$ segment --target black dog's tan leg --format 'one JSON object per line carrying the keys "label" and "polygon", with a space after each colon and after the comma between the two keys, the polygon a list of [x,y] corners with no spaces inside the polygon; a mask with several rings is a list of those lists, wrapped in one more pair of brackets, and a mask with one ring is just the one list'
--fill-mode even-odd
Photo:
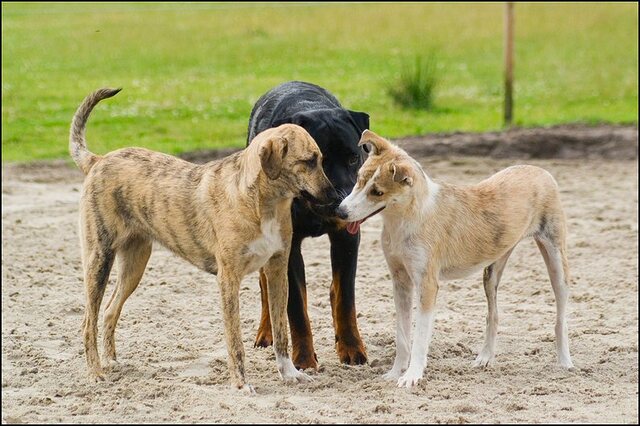
{"label": "black dog's tan leg", "polygon": [[116,287],[113,292],[111,297],[105,308],[103,335],[103,361],[105,364],[116,359],[115,339],[114,338],[115,329],[123,306],[127,299],[136,289],[141,279],[151,253],[152,243],[145,239],[135,239],[130,241],[117,251],[116,256],[116,260],[118,267],[118,275]]}
{"label": "black dog's tan leg", "polygon": [[311,326],[307,310],[307,298],[305,268],[304,262],[301,251],[301,239],[293,239],[288,264],[288,269],[287,273],[289,290],[287,310],[289,322],[291,328],[292,348],[292,356],[294,364],[298,369],[318,369],[317,357],[314,348]]}
{"label": "black dog's tan leg", "polygon": [[266,275],[261,267],[260,274],[261,306],[261,316],[260,323],[254,346],[255,347],[269,347],[273,342],[270,317],[269,313],[268,292]]}
{"label": "black dog's tan leg", "polygon": [[105,291],[115,255],[107,245],[100,245],[100,241],[92,243],[93,247],[83,247],[84,275],[86,298],[85,313],[83,323],[83,337],[85,349],[85,353],[90,376],[95,380],[104,380],[97,347],[97,325],[98,315],[102,299]]}
{"label": "black dog's tan leg", "polygon": [[485,268],[483,276],[483,283],[488,305],[488,311],[486,321],[485,341],[483,347],[472,364],[477,367],[484,367],[488,366],[493,362],[495,355],[495,344],[497,336],[498,319],[497,302],[497,291],[501,278],[503,272],[509,257],[513,249],[511,249],[497,261]]}
{"label": "black dog's tan leg", "polygon": [[274,341],[274,349],[278,370],[283,379],[288,382],[302,382],[310,380],[310,377],[296,369],[288,354],[287,321],[288,282],[287,277],[287,258],[286,254],[281,253],[273,256],[265,265],[263,269],[267,279],[268,294],[270,314]]}
{"label": "black dog's tan leg", "polygon": [[360,234],[351,235],[345,229],[329,233],[331,245],[331,259],[333,278],[330,291],[330,295],[336,343],[336,349],[341,362],[351,365],[367,363],[367,354],[357,326],[355,300],[355,282]]}
{"label": "black dog's tan leg", "polygon": [[239,309],[239,293],[241,278],[234,273],[231,268],[220,265],[218,276],[219,285],[221,297],[225,336],[228,354],[228,365],[232,382],[234,386],[249,393],[256,393],[251,385],[245,382],[245,371],[244,366],[245,356],[241,333]]}
{"label": "black dog's tan leg", "polygon": [[[296,369],[317,369],[317,357],[315,353],[310,323],[307,311],[307,300],[304,264],[301,252],[301,242],[298,238],[292,241],[291,252],[289,257],[288,272],[289,287],[287,308],[292,342],[292,359]],[[273,341],[269,310],[268,290],[266,276],[261,268],[260,281],[262,309],[260,325],[256,339],[255,346],[264,347],[271,345]]]}

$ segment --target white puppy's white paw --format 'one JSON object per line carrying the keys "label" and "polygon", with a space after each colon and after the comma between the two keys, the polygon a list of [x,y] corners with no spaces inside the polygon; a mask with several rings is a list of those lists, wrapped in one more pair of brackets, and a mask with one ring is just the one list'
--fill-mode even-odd
{"label": "white puppy's white paw", "polygon": [[562,358],[558,360],[558,365],[563,368],[570,370],[574,370],[575,368],[570,358],[566,358],[562,359]]}
{"label": "white puppy's white paw", "polygon": [[422,379],[423,375],[422,371],[418,371],[409,369],[398,379],[397,386],[400,387],[405,387],[410,388],[417,385],[420,380]]}
{"label": "white puppy's white paw", "polygon": [[473,361],[473,366],[479,368],[485,368],[490,366],[494,363],[495,357],[493,354],[487,353],[485,351],[481,351],[477,356],[474,362]]}
{"label": "white puppy's white paw", "polygon": [[402,373],[402,370],[393,368],[384,374],[382,376],[383,379],[389,381],[397,381],[400,377]]}

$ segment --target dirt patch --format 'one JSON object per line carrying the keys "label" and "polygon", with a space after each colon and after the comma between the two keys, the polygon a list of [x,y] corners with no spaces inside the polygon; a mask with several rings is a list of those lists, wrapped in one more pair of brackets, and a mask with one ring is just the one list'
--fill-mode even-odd
{"label": "dirt patch", "polygon": [[[2,422],[242,422],[349,423],[524,422],[637,422],[638,374],[638,166],[636,160],[554,159],[525,161],[548,169],[559,182],[569,225],[568,251],[572,274],[569,314],[570,345],[577,371],[568,372],[555,367],[554,325],[555,305],[544,264],[533,241],[523,241],[513,253],[506,268],[499,293],[500,322],[496,366],[483,371],[470,366],[482,343],[486,309],[481,273],[466,279],[443,282],[438,299],[434,334],[424,381],[410,392],[380,379],[393,363],[395,331],[392,286],[379,242],[381,220],[377,216],[363,224],[356,288],[359,326],[368,351],[370,364],[357,367],[340,366],[335,353],[329,291],[331,278],[328,238],[306,239],[302,247],[307,267],[309,310],[320,367],[311,384],[285,385],[278,377],[272,350],[254,349],[252,344],[259,322],[260,295],[256,273],[246,278],[241,286],[241,319],[249,379],[259,394],[249,398],[229,388],[217,280],[156,245],[138,291],[126,303],[115,335],[120,363],[102,384],[88,382],[80,332],[84,303],[77,223],[82,174],[63,161],[27,165],[3,164],[2,194]],[[474,183],[507,166],[524,161],[481,157],[418,156],[432,178],[459,184]],[[113,275],[107,293],[115,286]]]}
{"label": "dirt patch", "polygon": [[[632,160],[638,158],[638,128],[634,125],[604,125],[592,126],[577,124],[571,124],[540,128],[514,128],[505,131],[480,133],[464,132],[433,134],[400,138],[393,141],[415,157],[432,156],[477,156],[497,158],[514,158],[518,159],[551,158],[577,159],[581,158],[600,159]],[[201,163],[223,157],[239,149],[230,149],[220,150],[203,150],[186,153],[179,155],[186,160]]]}
{"label": "dirt patch", "polygon": [[577,159],[581,158],[629,160],[638,158],[638,126],[614,125],[586,126],[586,125],[573,124],[541,128],[515,128],[500,132],[438,134],[423,136],[402,138],[395,141],[412,155],[416,156],[451,155],[478,156],[497,158],[516,158],[520,159],[549,158]]}

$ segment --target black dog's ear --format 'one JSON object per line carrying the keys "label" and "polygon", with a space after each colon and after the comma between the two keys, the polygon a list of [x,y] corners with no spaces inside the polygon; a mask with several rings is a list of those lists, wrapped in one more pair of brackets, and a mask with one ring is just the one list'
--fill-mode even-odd
{"label": "black dog's ear", "polygon": [[349,113],[355,124],[358,129],[358,133],[361,134],[365,130],[369,129],[370,127],[369,115],[367,113],[348,110]]}
{"label": "black dog's ear", "polygon": [[[369,129],[370,124],[369,117],[368,113],[347,110],[357,129],[359,134],[362,134],[363,131]],[[362,145],[363,150],[367,153],[371,152],[368,144],[364,144],[366,145]]]}

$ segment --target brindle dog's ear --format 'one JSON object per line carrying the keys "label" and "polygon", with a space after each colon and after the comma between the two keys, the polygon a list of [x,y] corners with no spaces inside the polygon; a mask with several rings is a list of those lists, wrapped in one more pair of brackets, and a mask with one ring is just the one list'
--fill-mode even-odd
{"label": "brindle dog's ear", "polygon": [[367,129],[363,132],[360,140],[357,146],[361,146],[366,144],[371,147],[370,151],[370,155],[379,155],[383,151],[389,146],[389,142],[375,133]]}
{"label": "brindle dog's ear", "polygon": [[282,137],[276,137],[264,141],[259,151],[259,156],[262,168],[269,179],[274,180],[280,176],[283,165],[283,160],[287,153],[288,149],[288,141]]}
{"label": "brindle dog's ear", "polygon": [[413,171],[409,165],[403,164],[398,164],[391,163],[389,166],[389,170],[393,177],[394,182],[398,182],[404,185],[411,187],[413,184]]}

